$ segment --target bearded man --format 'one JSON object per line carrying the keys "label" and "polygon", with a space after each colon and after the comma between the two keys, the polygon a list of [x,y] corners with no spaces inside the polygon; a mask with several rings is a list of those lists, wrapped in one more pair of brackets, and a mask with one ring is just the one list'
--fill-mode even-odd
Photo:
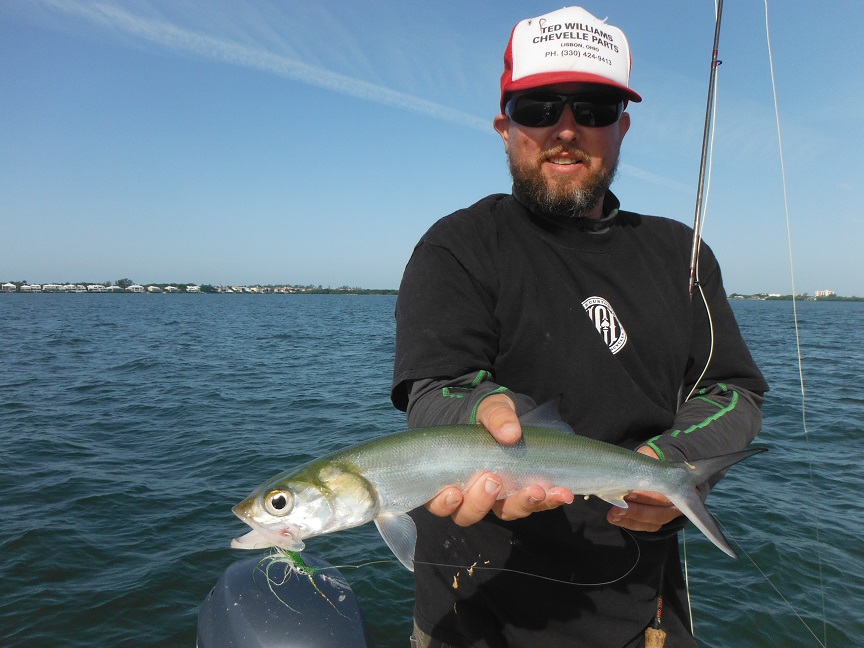
{"label": "bearded man", "polygon": [[[692,230],[677,221],[623,210],[610,188],[630,119],[625,106],[642,99],[630,86],[630,49],[623,33],[577,6],[518,22],[506,47],[499,113],[492,122],[503,141],[513,181],[512,193],[492,195],[435,223],[417,245],[405,270],[397,304],[396,355],[392,399],[396,407],[406,410],[411,427],[458,423],[482,423],[500,443],[516,443],[521,435],[519,415],[548,400],[559,400],[561,417],[579,434],[635,450],[662,461],[697,460],[744,449],[760,430],[762,395],[768,387],[746,348],[728,303],[717,262],[707,246],[701,252],[699,287],[706,301],[691,299],[688,286]],[[631,492],[626,510],[592,498],[577,498],[565,488],[533,486],[504,498],[500,476],[483,472],[464,492],[451,486],[412,515],[418,529],[413,647],[571,646],[612,648],[640,646],[662,603],[662,624],[671,645],[693,647],[679,558],[678,533],[686,521],[668,499],[656,493]]]}

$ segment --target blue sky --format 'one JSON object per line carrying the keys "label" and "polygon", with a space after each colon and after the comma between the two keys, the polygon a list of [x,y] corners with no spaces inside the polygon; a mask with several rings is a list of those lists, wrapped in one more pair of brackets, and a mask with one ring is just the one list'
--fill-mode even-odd
{"label": "blue sky", "polygon": [[[126,277],[142,283],[183,282],[220,284],[287,283],[395,289],[414,243],[435,220],[490,193],[510,191],[502,143],[492,129],[504,48],[512,26],[520,19],[560,8],[561,2],[345,2],[341,0],[161,0],[116,2],[83,0],[4,0],[0,5],[0,281],[112,281]],[[864,1],[772,0],[769,15],[786,171],[796,291],[832,289],[843,295],[864,295],[861,158],[864,69],[859,29],[864,22]],[[721,38],[716,141],[704,236],[720,259],[729,292],[791,292],[792,285],[778,141],[766,40],[765,7],[762,0],[725,0]],[[626,209],[693,221],[715,11],[711,0],[586,0],[581,6],[626,31],[633,53],[632,85],[645,100],[629,107],[633,124],[624,143],[620,174],[613,187]]]}

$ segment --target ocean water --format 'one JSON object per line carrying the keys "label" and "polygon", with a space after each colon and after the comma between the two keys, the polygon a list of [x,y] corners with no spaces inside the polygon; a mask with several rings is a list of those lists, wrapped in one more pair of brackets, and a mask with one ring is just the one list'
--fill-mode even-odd
{"label": "ocean water", "polygon": [[[198,608],[225,568],[248,554],[228,548],[229,540],[247,529],[229,510],[265,477],[339,447],[403,428],[403,415],[391,408],[388,397],[393,351],[395,297],[373,296],[0,294],[0,646],[194,646]],[[710,497],[709,505],[743,558],[731,561],[690,526],[686,538],[696,635],[704,647],[864,646],[864,544],[861,531],[864,406],[861,365],[864,360],[864,303],[799,303],[800,337],[806,398],[801,394],[791,302],[734,302],[743,333],[773,388],[765,405],[766,423],[757,443],[771,450],[735,468]],[[343,572],[359,599],[379,648],[407,646],[413,599],[411,575],[393,560],[371,524],[308,542],[307,551],[339,566],[388,561]]]}

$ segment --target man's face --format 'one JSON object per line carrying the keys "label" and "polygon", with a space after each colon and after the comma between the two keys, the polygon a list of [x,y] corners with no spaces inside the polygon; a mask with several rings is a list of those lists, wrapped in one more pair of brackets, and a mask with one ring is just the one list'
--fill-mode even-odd
{"label": "man's face", "polygon": [[[621,143],[629,127],[629,115],[625,112],[615,124],[603,127],[590,127],[577,124],[568,105],[555,125],[543,127],[528,127],[520,125],[505,115],[497,115],[493,125],[504,141],[515,188],[522,198],[530,202],[536,210],[558,216],[602,218],[602,200],[615,175]],[[541,90],[563,94],[571,94],[580,91],[580,84],[566,84],[548,87]]]}

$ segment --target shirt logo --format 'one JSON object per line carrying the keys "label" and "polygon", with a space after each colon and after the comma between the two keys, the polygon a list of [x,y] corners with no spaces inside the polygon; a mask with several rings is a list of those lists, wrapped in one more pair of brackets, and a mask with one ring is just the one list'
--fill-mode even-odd
{"label": "shirt logo", "polygon": [[627,341],[627,335],[617,316],[608,301],[600,297],[595,296],[584,300],[582,304],[586,312],[612,353],[617,354],[625,345]]}

